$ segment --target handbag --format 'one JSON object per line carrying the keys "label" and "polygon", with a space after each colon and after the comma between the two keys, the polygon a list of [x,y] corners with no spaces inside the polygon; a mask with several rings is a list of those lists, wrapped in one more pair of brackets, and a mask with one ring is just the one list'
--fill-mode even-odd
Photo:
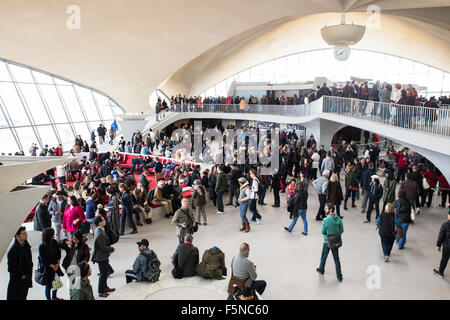
{"label": "handbag", "polygon": [[45,286],[44,271],[43,264],[42,266],[40,255],[38,258],[37,270],[36,268],[34,274],[35,272],[34,278],[35,276],[35,282],[41,285]]}
{"label": "handbag", "polygon": [[85,235],[89,233],[90,229],[90,225],[91,225],[89,221],[85,221],[81,223],[80,226],[79,230],[82,235]]}
{"label": "handbag", "polygon": [[426,178],[424,176],[423,181],[423,188],[425,189],[429,189],[430,187],[430,185],[428,183]]}
{"label": "handbag", "polygon": [[233,267],[234,257],[231,264],[232,272],[232,273],[228,286],[228,292],[229,294],[233,294],[235,290],[235,287],[237,287],[243,291],[245,287],[245,285],[246,279],[242,279],[238,278],[233,275]]}
{"label": "handbag", "polygon": [[413,222],[415,221],[415,210],[414,206],[411,206],[411,210],[410,217]]}
{"label": "handbag", "polygon": [[190,227],[189,226],[188,230],[192,230],[192,233],[194,233],[198,231],[198,224],[197,222],[193,228],[192,226],[193,222],[189,214],[187,214],[184,210],[180,208],[180,209],[186,216]]}
{"label": "handbag", "polygon": [[59,276],[57,275],[59,274],[55,274],[55,277],[53,281],[52,282],[52,289],[56,291],[57,290],[63,287],[63,283]]}
{"label": "handbag", "polygon": [[327,236],[328,243],[328,247],[331,249],[336,249],[342,246],[342,239],[340,234],[333,234]]}

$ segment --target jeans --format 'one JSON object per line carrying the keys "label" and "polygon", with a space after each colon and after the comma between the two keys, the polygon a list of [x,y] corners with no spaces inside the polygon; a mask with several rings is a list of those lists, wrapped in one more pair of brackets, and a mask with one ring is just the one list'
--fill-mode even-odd
{"label": "jeans", "polygon": [[361,212],[364,212],[366,208],[369,196],[369,190],[362,190],[364,191],[363,196],[361,207]]}
{"label": "jeans", "polygon": [[388,237],[380,236],[382,248],[384,256],[390,256],[391,251],[395,240],[395,237]]}
{"label": "jeans", "polygon": [[[330,250],[327,243],[324,243],[323,246],[322,252],[320,265],[318,270],[322,273],[324,273],[325,264]],[[331,249],[333,256],[335,264],[337,277],[339,279],[342,279],[341,266],[339,258],[338,248],[334,249]]]}
{"label": "jeans", "polygon": [[126,282],[127,284],[133,281],[134,280],[138,281],[137,280],[137,277],[133,270],[128,270],[125,272]]}
{"label": "jeans", "polygon": [[336,204],[338,205],[335,205],[336,211],[337,216],[340,217],[341,217],[340,214],[340,204]]}
{"label": "jeans", "polygon": [[256,219],[261,219],[262,217],[258,212],[256,207],[257,199],[250,199],[250,204],[249,208],[250,212],[254,215],[252,215],[251,221],[256,221]]}
{"label": "jeans", "polygon": [[248,209],[248,205],[244,204],[241,204],[240,207],[240,216],[243,224],[249,224],[249,222],[246,216],[247,211]]}
{"label": "jeans", "polygon": [[404,237],[399,239],[398,240],[398,246],[401,250],[403,248],[406,242],[406,238],[407,232],[409,225],[409,223],[401,223],[401,227],[402,227],[404,233]]}
{"label": "jeans", "polygon": [[[53,224],[53,228],[55,231],[55,238],[57,242],[61,241],[62,240],[61,236],[62,230],[62,224],[60,223],[51,223]],[[64,233],[62,236],[64,237]]]}
{"label": "jeans", "polygon": [[352,202],[353,204],[355,201],[356,194],[356,190],[350,190],[349,186],[346,187],[346,192],[344,201],[347,202],[351,194]]}
{"label": "jeans", "polygon": [[105,293],[107,288],[107,278],[109,274],[110,269],[109,268],[109,261],[107,260],[103,261],[99,261],[97,262],[99,267],[100,273],[100,275],[98,285],[98,293]]}
{"label": "jeans", "polygon": [[296,224],[299,216],[302,218],[304,227],[304,233],[307,234],[308,232],[308,224],[306,218],[306,209],[299,209],[298,212],[298,216],[293,218],[293,220],[291,224],[288,228],[291,232],[292,231]]}
{"label": "jeans", "polygon": [[223,191],[219,191],[218,193],[217,191],[217,207],[218,211],[223,212],[224,212],[223,197],[223,193],[224,193]]}
{"label": "jeans", "polygon": [[182,237],[178,236],[177,236],[179,243],[179,244],[183,244],[184,243],[184,239]]}
{"label": "jeans", "polygon": [[120,233],[123,234],[124,232],[125,226],[125,222],[128,218],[129,227],[130,226],[134,232],[136,230],[136,226],[134,221],[132,213],[133,209],[123,208],[122,209],[121,220]]}
{"label": "jeans", "polygon": [[[57,291],[56,290],[52,290],[52,284],[47,284],[45,287],[45,295],[47,300],[54,300],[58,297],[56,295]],[[50,290],[51,292],[51,298],[50,295]]]}

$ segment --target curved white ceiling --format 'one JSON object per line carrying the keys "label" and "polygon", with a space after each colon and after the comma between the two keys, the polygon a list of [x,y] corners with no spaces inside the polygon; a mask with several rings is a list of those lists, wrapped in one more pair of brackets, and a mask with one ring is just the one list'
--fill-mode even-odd
{"label": "curved white ceiling", "polygon": [[[415,58],[416,51],[424,51],[422,56],[437,63],[425,62],[450,72],[448,58],[450,26],[448,22],[450,1],[436,0],[302,0],[226,0],[151,0],[42,0],[38,1],[20,0],[1,0],[0,5],[0,57],[34,67],[72,80],[106,93],[129,112],[147,111],[150,93],[168,78],[165,88],[183,92],[196,92],[203,89],[216,78],[225,78],[224,66],[242,57],[242,65],[249,63],[250,58],[245,56],[244,47],[248,47],[248,54],[255,58],[250,45],[267,50],[271,48],[278,52],[293,50],[273,47],[273,42],[263,41],[261,35],[270,35],[295,23],[299,18],[329,12],[354,11],[365,12],[368,5],[379,5],[382,13],[410,19],[398,18],[398,23],[429,33],[437,43],[433,52],[424,46],[414,46],[406,57],[424,62],[421,57]],[[69,30],[65,24],[69,16],[66,11],[70,5],[79,5],[81,12],[81,30]],[[410,45],[416,38],[406,38],[404,43],[398,43],[398,38],[381,34],[373,40],[385,41],[387,48]],[[447,53],[447,60],[433,57],[440,51]],[[290,40],[279,32],[280,38],[279,47]],[[261,62],[268,56],[265,52],[258,58]],[[302,35],[304,30],[295,30],[298,36]],[[317,21],[317,25],[323,25],[328,21]],[[210,70],[211,75],[201,80]],[[211,63],[216,61],[218,65],[214,67]]]}

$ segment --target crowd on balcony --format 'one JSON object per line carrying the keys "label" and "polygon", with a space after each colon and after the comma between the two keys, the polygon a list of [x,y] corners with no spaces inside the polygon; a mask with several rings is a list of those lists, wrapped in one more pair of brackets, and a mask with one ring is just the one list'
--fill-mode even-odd
{"label": "crowd on balcony", "polygon": [[320,98],[322,96],[334,96],[392,103],[415,106],[421,105],[428,107],[437,108],[441,105],[450,105],[450,95],[438,97],[433,96],[428,99],[419,95],[414,85],[397,83],[393,84],[378,81],[372,85],[369,85],[368,81],[355,81],[349,81],[344,84],[340,83],[335,83],[330,87],[324,84],[304,94],[289,96],[282,95],[278,97],[273,94],[264,95],[259,98],[251,95],[247,100],[243,97],[236,96],[234,97],[230,96],[226,97],[222,96],[215,97],[207,96],[203,98],[199,96],[188,96],[180,94],[171,97],[169,106],[164,99],[159,98],[155,108],[158,113],[174,105],[184,105],[200,107],[207,104],[228,105],[233,104],[237,105],[248,104],[275,105],[296,105],[309,103]]}

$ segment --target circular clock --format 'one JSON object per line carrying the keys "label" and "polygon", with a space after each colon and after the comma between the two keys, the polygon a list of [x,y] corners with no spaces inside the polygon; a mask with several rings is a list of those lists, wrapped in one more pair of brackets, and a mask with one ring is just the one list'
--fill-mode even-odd
{"label": "circular clock", "polygon": [[336,46],[334,49],[334,56],[336,60],[340,61],[344,61],[348,59],[350,54],[350,50],[349,46],[341,45],[343,46]]}

